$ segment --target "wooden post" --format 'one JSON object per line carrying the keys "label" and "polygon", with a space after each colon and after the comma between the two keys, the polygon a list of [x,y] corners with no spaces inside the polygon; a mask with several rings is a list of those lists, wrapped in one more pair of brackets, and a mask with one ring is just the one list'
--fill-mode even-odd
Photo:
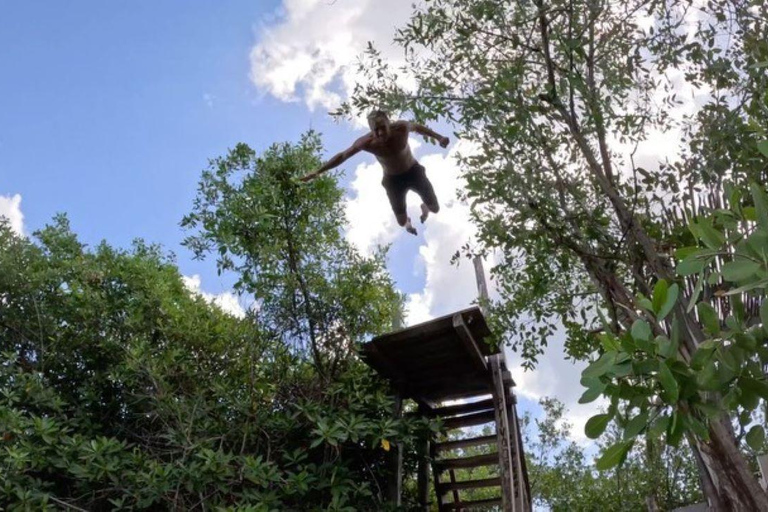
{"label": "wooden post", "polygon": [[[390,447],[390,458],[389,462],[390,470],[390,479],[388,485],[388,501],[398,506],[401,506],[402,490],[402,480],[403,450],[402,443],[398,442]],[[399,419],[402,415],[402,395],[397,391],[394,398],[393,416]]]}
{"label": "wooden post", "polygon": [[[420,450],[418,462],[417,477],[417,481],[418,499],[420,510],[427,512],[430,510],[429,494],[429,467],[430,441],[428,438],[420,441]],[[424,406],[419,406],[419,413],[426,416],[428,412]]]}
{"label": "wooden post", "polygon": [[493,384],[493,395],[497,438],[497,444],[499,460],[502,495],[502,509],[506,512],[522,512],[515,509],[515,505],[513,483],[512,450],[510,443],[512,439],[508,417],[505,388],[501,364],[502,354],[497,354],[489,357]]}
{"label": "wooden post", "polygon": [[473,263],[475,272],[477,289],[478,289],[478,295],[480,302],[480,308],[483,309],[483,304],[489,300],[489,296],[487,287],[482,259],[479,255],[473,258]]}

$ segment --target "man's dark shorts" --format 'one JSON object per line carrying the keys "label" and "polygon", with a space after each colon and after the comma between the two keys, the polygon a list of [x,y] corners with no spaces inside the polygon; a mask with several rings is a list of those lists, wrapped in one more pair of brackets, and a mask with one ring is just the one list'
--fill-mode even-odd
{"label": "man's dark shorts", "polygon": [[397,215],[406,214],[406,195],[409,190],[416,192],[427,206],[432,207],[436,207],[438,203],[434,190],[426,175],[425,168],[417,162],[407,172],[396,175],[391,175],[385,174],[382,183],[385,189],[394,213]]}

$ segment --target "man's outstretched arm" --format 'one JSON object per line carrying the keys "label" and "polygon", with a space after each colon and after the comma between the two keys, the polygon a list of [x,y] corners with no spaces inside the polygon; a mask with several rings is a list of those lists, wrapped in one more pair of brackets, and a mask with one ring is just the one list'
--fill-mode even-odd
{"label": "man's outstretched arm", "polygon": [[440,146],[444,148],[449,144],[449,138],[441,135],[427,127],[423,125],[413,122],[409,124],[410,131],[412,131],[433,139],[437,140]]}
{"label": "man's outstretched arm", "polygon": [[340,165],[345,161],[361,151],[363,148],[360,138],[354,144],[345,150],[338,153],[331,158],[317,170],[299,179],[305,182],[310,180],[329,170],[330,170]]}

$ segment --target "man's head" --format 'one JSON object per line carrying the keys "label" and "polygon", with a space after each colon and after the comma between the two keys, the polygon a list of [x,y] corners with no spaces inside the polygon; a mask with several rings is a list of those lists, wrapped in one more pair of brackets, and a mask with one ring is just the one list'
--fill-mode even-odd
{"label": "man's head", "polygon": [[367,118],[369,126],[375,137],[380,138],[385,138],[389,135],[390,129],[390,121],[387,112],[380,110],[375,110],[369,114]]}

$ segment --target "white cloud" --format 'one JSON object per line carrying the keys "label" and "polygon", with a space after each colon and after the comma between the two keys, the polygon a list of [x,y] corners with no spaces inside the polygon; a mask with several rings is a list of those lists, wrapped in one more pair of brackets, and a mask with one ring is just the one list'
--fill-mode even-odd
{"label": "white cloud", "polygon": [[387,2],[376,0],[285,0],[275,16],[274,23],[261,26],[258,42],[251,51],[251,80],[261,90],[283,101],[303,101],[312,110],[317,107],[334,108],[349,95],[357,79],[357,60],[364,50],[367,43],[371,40],[389,62],[402,62],[402,51],[392,43],[395,28],[407,21],[412,11],[412,1]]}
{"label": "white cloud", "polygon": [[24,231],[23,221],[24,217],[20,207],[22,198],[20,194],[16,194],[12,196],[6,196],[0,195],[0,217],[4,217],[9,221],[11,229],[20,235],[22,235]]}
{"label": "white cloud", "polygon": [[[564,349],[565,336],[561,331],[548,340],[548,344],[534,371],[527,371],[519,364],[510,364],[510,371],[516,384],[515,392],[523,397],[536,401],[544,397],[554,397],[563,402],[568,410],[567,421],[572,425],[571,434],[572,439],[582,444],[593,443],[584,435],[584,427],[588,419],[599,412],[600,407],[607,406],[607,402],[602,398],[589,404],[578,404],[578,400],[586,389],[580,383],[581,373],[588,363],[582,362],[574,362],[565,358]],[[518,358],[507,348],[506,357],[508,364],[513,362]]]}
{"label": "white cloud", "polygon": [[201,290],[201,277],[196,274],[191,276],[182,276],[183,283],[190,292],[201,297],[210,304],[214,304],[227,313],[238,318],[243,318],[246,314],[246,310],[240,302],[238,296],[231,292],[223,292],[219,294],[215,294],[207,293]]}

